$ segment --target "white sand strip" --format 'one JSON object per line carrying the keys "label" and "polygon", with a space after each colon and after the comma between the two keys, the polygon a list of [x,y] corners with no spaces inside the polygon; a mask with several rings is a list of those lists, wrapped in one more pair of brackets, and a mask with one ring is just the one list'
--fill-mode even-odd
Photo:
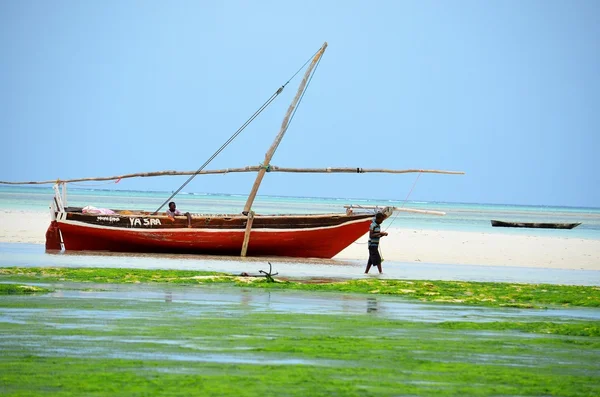
{"label": "white sand strip", "polygon": [[4,211],[0,212],[0,241],[14,243],[26,243],[45,244],[45,234],[50,222],[50,211],[42,212],[16,211]]}
{"label": "white sand strip", "polygon": [[[389,236],[381,238],[381,250],[384,260],[408,262],[504,266],[534,267],[571,269],[600,270],[600,240],[595,240],[576,238],[548,237],[491,233],[401,229],[388,229]],[[366,242],[369,236],[365,235],[334,258],[337,259],[352,259],[361,258],[365,260],[369,257]]]}

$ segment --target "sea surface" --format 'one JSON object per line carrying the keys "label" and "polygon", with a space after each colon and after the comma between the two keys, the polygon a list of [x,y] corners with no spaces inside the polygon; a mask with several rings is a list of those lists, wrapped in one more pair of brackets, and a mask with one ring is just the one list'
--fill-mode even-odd
{"label": "sea surface", "polygon": [[[398,212],[384,222],[384,228],[399,228],[478,232],[563,237],[570,237],[600,240],[600,208],[513,205],[509,204],[461,203],[385,200],[376,200],[361,198],[331,198],[309,197],[257,196],[253,209],[259,214],[282,214],[337,213],[345,211],[344,205],[369,206],[393,206],[426,210],[444,211],[446,215],[440,216]],[[81,207],[89,205],[101,208],[119,209],[156,210],[170,196],[172,192],[114,190],[70,187],[67,193],[68,205]],[[184,212],[207,214],[233,214],[240,213],[244,206],[247,196],[241,195],[202,193],[187,193],[181,192],[173,199],[177,204],[177,208]],[[53,196],[52,187],[24,187],[0,186],[0,209],[7,211],[47,211]],[[563,222],[570,223],[581,222],[582,224],[572,230],[503,228],[491,227],[490,219],[508,221],[531,222]]]}

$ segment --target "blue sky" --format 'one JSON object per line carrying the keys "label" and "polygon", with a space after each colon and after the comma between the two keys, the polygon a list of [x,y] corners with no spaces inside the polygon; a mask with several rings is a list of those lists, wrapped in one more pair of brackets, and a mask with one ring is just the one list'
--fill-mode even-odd
{"label": "blue sky", "polygon": [[[544,205],[600,206],[600,23],[599,1],[301,1],[0,1],[0,128],[4,149],[0,161],[0,180],[33,180],[96,176],[169,169],[196,170],[283,83],[326,41],[330,44],[298,111],[271,164],[299,167],[431,168],[466,171],[465,176],[421,175],[409,199],[423,200]],[[315,175],[267,174],[258,194],[405,199],[418,175]],[[223,168],[259,164],[275,136],[298,84],[298,79],[291,82],[275,103],[207,168]],[[248,193],[255,174],[198,176],[184,191],[224,193]],[[106,188],[176,191],[186,177],[126,180]]]}

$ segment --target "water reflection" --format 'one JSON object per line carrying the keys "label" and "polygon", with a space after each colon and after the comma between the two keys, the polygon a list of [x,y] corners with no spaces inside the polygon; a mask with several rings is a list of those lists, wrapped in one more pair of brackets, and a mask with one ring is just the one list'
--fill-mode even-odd
{"label": "water reflection", "polygon": [[[592,308],[564,308],[553,310],[505,308],[495,308],[471,306],[430,304],[421,302],[409,301],[402,297],[392,296],[367,296],[359,294],[344,294],[328,292],[280,290],[242,289],[231,286],[182,286],[124,285],[77,283],[51,284],[36,283],[36,285],[54,288],[53,293],[32,298],[42,300],[50,298],[59,298],[66,303],[71,299],[86,299],[103,305],[108,299],[118,305],[118,301],[127,301],[127,306],[113,310],[82,310],[75,313],[60,306],[58,310],[61,316],[74,316],[107,320],[135,315],[127,309],[132,302],[166,302],[180,314],[180,308],[189,317],[233,315],[237,313],[300,313],[323,314],[360,314],[407,321],[433,322],[446,321],[558,321],[576,320],[591,321],[600,321],[600,311]],[[22,320],[32,315],[38,315],[46,309],[0,308],[0,315],[23,316]],[[151,308],[144,316],[164,316],[164,311],[155,312]]]}
{"label": "water reflection", "polygon": [[369,297],[368,299],[367,297],[367,313],[377,312],[378,310],[378,304],[377,299],[373,297]]}
{"label": "water reflection", "polygon": [[245,289],[242,289],[241,292],[241,301],[242,306],[246,307],[250,305],[252,301],[249,290]]}

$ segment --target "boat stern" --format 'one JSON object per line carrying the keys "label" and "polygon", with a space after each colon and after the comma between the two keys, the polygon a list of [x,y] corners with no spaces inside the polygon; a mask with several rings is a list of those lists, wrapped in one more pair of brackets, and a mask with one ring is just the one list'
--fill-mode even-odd
{"label": "boat stern", "polygon": [[50,206],[51,222],[45,234],[46,240],[45,244],[46,250],[63,250],[63,245],[62,238],[57,218],[65,214],[66,192],[66,184],[62,183],[63,188],[61,193],[58,183],[53,186],[54,192],[54,196]]}
{"label": "boat stern", "polygon": [[62,250],[62,241],[58,224],[57,220],[52,220],[47,230],[45,235],[46,239],[45,246],[46,250]]}

